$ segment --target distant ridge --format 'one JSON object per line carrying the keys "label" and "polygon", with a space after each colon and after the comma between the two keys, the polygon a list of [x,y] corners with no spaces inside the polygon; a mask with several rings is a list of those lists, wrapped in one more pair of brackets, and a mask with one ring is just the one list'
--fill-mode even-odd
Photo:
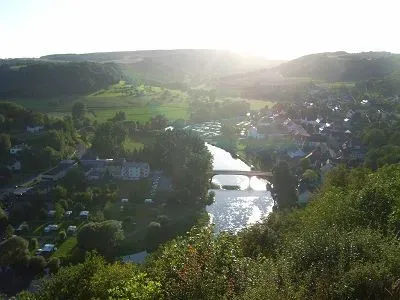
{"label": "distant ridge", "polygon": [[380,78],[400,74],[400,54],[395,54],[387,52],[373,52],[349,53],[342,51],[334,52],[320,53],[307,55],[284,63],[276,67],[224,77],[220,78],[219,84],[227,86],[231,85],[242,86],[264,85],[294,82],[301,79],[329,81],[330,82],[355,82],[375,78]]}
{"label": "distant ridge", "polygon": [[181,49],[177,50],[152,50],[109,52],[78,54],[57,54],[44,56],[40,58],[42,60],[78,62],[87,61],[103,63],[106,62],[113,62],[121,65],[127,75],[136,78],[140,78],[148,81],[161,83],[184,82],[192,84],[201,84],[206,82],[212,78],[253,71],[263,68],[269,68],[277,66],[283,62],[278,60],[269,60],[264,58],[247,56],[240,55],[229,51],[206,49]]}

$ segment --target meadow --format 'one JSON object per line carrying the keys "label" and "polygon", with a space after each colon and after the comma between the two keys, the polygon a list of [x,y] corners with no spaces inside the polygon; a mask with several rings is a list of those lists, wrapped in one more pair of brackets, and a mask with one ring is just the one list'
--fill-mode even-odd
{"label": "meadow", "polygon": [[[71,110],[74,102],[79,101],[85,104],[87,109],[87,115],[91,120],[96,120],[100,123],[106,121],[114,116],[116,112],[123,111],[125,112],[127,120],[132,120],[144,122],[159,114],[164,115],[171,121],[179,119],[189,120],[189,106],[188,95],[184,91],[166,89],[152,86],[133,86],[122,81],[106,89],[101,90],[86,96],[69,96],[50,99],[8,99],[0,100],[0,102],[5,101],[13,102],[31,110],[43,112],[55,117],[61,118],[71,114]],[[269,101],[235,98],[226,98],[232,101],[244,100],[249,102],[252,110],[259,110],[267,105],[272,106],[275,102]]]}

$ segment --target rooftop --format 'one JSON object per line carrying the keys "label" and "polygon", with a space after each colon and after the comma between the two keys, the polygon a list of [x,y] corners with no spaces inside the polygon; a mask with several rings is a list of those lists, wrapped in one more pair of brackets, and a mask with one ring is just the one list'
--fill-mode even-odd
{"label": "rooftop", "polygon": [[69,162],[71,161],[61,161],[57,166],[42,175],[51,175],[49,176],[55,175],[65,170],[70,168],[76,164],[76,162],[75,161]]}

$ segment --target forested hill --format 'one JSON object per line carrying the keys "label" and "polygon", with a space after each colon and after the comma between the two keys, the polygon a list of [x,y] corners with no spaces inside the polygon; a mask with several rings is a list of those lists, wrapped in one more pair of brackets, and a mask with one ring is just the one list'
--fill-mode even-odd
{"label": "forested hill", "polygon": [[334,82],[357,82],[371,79],[398,78],[400,73],[400,54],[396,54],[385,52],[348,53],[343,52],[311,54],[292,60],[272,68],[266,68],[261,70],[220,78],[219,83],[220,86],[246,86],[248,87],[258,85],[262,86],[271,85],[281,85],[301,82],[305,80],[316,80]]}
{"label": "forested hill", "polygon": [[357,53],[335,52],[333,53],[324,53],[307,55],[283,64],[279,68],[282,75],[286,77],[309,77],[314,79],[332,81],[359,81],[374,78],[379,78],[390,75],[396,72],[400,72],[400,54],[394,54],[386,52],[371,52]]}
{"label": "forested hill", "polygon": [[58,54],[41,57],[41,59],[55,61],[81,61],[104,62],[114,62],[120,64],[127,74],[133,77],[137,77],[151,82],[160,83],[164,83],[183,82],[191,84],[198,84],[206,82],[211,79],[220,76],[226,76],[232,74],[250,72],[262,68],[273,67],[279,65],[283,61],[269,60],[263,58],[244,56],[227,51],[217,50],[159,50],[137,51],[97,53],[79,54]]}
{"label": "forested hill", "polygon": [[112,84],[116,83],[125,76],[118,65],[111,63],[75,62],[52,62],[37,60],[24,60],[15,59],[11,60],[0,60],[0,97],[51,97],[65,95],[86,94],[107,87]]}

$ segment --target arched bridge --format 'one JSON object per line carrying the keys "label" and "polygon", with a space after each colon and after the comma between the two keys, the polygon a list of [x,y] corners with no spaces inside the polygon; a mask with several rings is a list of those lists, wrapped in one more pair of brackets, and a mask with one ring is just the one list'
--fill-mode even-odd
{"label": "arched bridge", "polygon": [[213,170],[212,174],[212,178],[213,177],[217,175],[241,175],[249,177],[257,176],[260,177],[272,177],[272,172],[257,171],[251,170],[252,171],[233,170]]}

